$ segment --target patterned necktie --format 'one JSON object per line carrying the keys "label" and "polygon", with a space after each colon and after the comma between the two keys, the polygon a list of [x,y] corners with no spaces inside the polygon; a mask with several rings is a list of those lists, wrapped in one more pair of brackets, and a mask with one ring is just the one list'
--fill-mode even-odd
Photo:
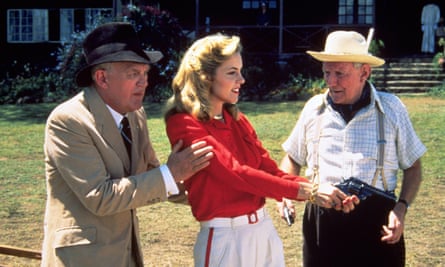
{"label": "patterned necktie", "polygon": [[120,131],[129,156],[131,161],[131,148],[132,144],[131,133],[131,129],[127,117],[124,117],[121,121],[121,125]]}

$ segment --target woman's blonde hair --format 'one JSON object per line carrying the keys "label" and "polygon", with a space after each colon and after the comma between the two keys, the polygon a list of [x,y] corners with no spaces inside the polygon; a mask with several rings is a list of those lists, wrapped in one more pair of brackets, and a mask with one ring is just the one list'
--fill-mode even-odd
{"label": "woman's blonde hair", "polygon": [[[202,121],[208,121],[210,117],[209,111],[211,110],[209,98],[213,77],[216,73],[216,69],[233,55],[242,51],[242,47],[238,36],[231,36],[220,33],[216,33],[202,38],[195,41],[185,53],[177,72],[172,82],[173,95],[168,101],[166,106],[165,121],[170,116],[176,113],[185,112]],[[236,105],[225,103],[224,108],[236,119],[238,119],[238,109]]]}

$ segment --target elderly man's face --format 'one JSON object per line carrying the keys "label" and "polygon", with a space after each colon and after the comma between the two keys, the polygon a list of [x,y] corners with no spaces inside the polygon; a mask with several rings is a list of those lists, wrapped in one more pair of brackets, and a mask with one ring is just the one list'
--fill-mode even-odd
{"label": "elderly man's face", "polygon": [[329,89],[329,94],[335,104],[353,104],[358,100],[364,87],[365,83],[369,76],[371,71],[369,64],[356,64],[348,62],[324,62],[322,68],[324,79]]}
{"label": "elderly man's face", "polygon": [[96,76],[95,80],[97,85],[97,89],[106,104],[110,106],[119,113],[124,114],[139,109],[142,105],[143,100],[148,83],[148,73],[150,66],[147,64],[127,62],[116,62],[112,63],[109,63],[107,69],[103,69],[97,70],[95,74]]}

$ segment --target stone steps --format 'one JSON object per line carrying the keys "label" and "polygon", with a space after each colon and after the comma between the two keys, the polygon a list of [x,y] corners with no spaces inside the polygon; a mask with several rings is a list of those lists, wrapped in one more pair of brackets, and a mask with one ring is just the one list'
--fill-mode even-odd
{"label": "stone steps", "polygon": [[437,87],[441,85],[445,79],[445,72],[436,68],[432,62],[432,57],[411,57],[413,58],[387,59],[385,65],[380,67],[374,68],[372,73],[371,80],[378,90],[383,90],[395,93],[424,93],[435,87]]}

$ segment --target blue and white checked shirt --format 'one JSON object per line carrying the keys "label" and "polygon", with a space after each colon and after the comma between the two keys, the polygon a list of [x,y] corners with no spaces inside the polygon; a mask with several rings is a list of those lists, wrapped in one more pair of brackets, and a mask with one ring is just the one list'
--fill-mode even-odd
{"label": "blue and white checked shirt", "polygon": [[[306,103],[296,124],[289,137],[282,145],[285,152],[300,166],[306,166],[306,176],[311,177],[314,165],[318,162],[320,182],[340,182],[343,178],[356,177],[371,185],[378,161],[378,108],[384,113],[384,137],[386,141],[384,157],[384,174],[390,191],[395,190],[397,183],[397,173],[399,169],[407,169],[426,152],[426,148],[418,137],[412,125],[406,108],[399,98],[393,94],[377,91],[371,84],[371,101],[369,105],[359,110],[352,120],[347,124],[338,112],[334,111],[327,101],[327,92],[313,97]],[[318,159],[314,159],[314,143],[319,139],[318,150]],[[317,122],[321,118],[320,137],[316,136]],[[377,181],[376,187],[383,189],[381,177]],[[322,115],[318,114],[323,111]]]}

